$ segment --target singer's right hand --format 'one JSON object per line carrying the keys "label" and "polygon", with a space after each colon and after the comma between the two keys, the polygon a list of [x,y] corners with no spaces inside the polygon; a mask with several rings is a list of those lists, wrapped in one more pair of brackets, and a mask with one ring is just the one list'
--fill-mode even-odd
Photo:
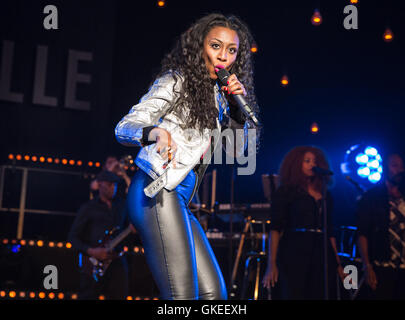
{"label": "singer's right hand", "polygon": [[229,94],[233,94],[237,95],[239,94],[245,96],[247,95],[246,91],[243,85],[242,84],[237,78],[235,74],[231,74],[233,75],[229,76],[227,86],[223,86],[222,89],[224,91],[228,93]]}
{"label": "singer's right hand", "polygon": [[156,150],[160,155],[163,159],[169,162],[172,161],[173,165],[175,166],[174,158],[177,151],[177,145],[172,138],[170,133],[166,130],[162,128],[157,127],[152,129],[147,138],[151,141],[156,141]]}

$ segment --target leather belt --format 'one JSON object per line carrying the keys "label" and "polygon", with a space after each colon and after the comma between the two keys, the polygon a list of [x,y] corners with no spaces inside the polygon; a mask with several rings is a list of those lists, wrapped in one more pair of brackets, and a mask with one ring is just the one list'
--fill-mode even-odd
{"label": "leather belt", "polygon": [[323,233],[323,230],[322,229],[308,228],[298,228],[294,229],[291,229],[291,231],[296,232],[302,232],[319,233]]}

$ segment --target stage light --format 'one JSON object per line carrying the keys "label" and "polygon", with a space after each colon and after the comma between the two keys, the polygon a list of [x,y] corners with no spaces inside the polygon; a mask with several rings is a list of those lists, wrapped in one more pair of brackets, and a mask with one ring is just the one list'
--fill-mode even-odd
{"label": "stage light", "polygon": [[44,299],[46,295],[45,294],[44,292],[40,292],[38,296],[40,299]]}
{"label": "stage light", "polygon": [[39,159],[35,156],[32,156],[31,159],[34,163],[35,162]]}
{"label": "stage light", "polygon": [[77,294],[72,294],[71,297],[72,300],[76,300],[78,298]]}
{"label": "stage light", "polygon": [[29,161],[30,159],[31,158],[27,155],[25,155],[24,158],[25,161]]}
{"label": "stage light", "polygon": [[369,176],[370,174],[370,168],[366,167],[360,167],[357,171],[357,173],[359,176],[364,178]]}
{"label": "stage light", "polygon": [[52,292],[51,293],[50,292],[48,296],[50,299],[54,299],[55,298],[55,294]]}
{"label": "stage light", "polygon": [[25,298],[26,295],[25,292],[20,292],[19,295],[20,298]]}
{"label": "stage light", "polygon": [[88,166],[92,167],[93,166],[93,162],[91,161],[89,161],[88,164]]}
{"label": "stage light", "polygon": [[315,134],[319,132],[319,128],[317,123],[315,121],[314,123],[312,123],[311,127],[311,131],[314,135]]}
{"label": "stage light", "polygon": [[69,248],[73,248],[72,247],[71,243],[67,242],[66,244],[66,248],[71,249]]}
{"label": "stage light", "polygon": [[62,242],[58,242],[57,245],[58,248],[62,248],[63,247],[63,243]]}
{"label": "stage light", "polygon": [[63,293],[59,293],[58,295],[58,299],[62,300],[63,298],[64,300],[64,294]]}
{"label": "stage light", "polygon": [[36,294],[34,292],[30,292],[29,296],[31,299],[35,298]]}
{"label": "stage light", "polygon": [[14,159],[14,155],[13,154],[9,154],[8,157],[9,160],[13,160]]}
{"label": "stage light", "polygon": [[371,168],[377,169],[381,166],[380,165],[378,160],[374,160],[367,162],[367,166]]}
{"label": "stage light", "polygon": [[351,0],[349,1],[353,4],[358,4],[358,0]]}
{"label": "stage light", "polygon": [[38,247],[42,247],[44,243],[42,242],[44,241],[41,240],[37,241],[37,245]]}
{"label": "stage light", "polygon": [[60,159],[56,158],[55,157],[54,162],[55,164],[59,164],[60,163]]}
{"label": "stage light", "polygon": [[73,160],[69,160],[69,164],[72,165],[76,164],[75,163],[75,161]]}
{"label": "stage light", "polygon": [[11,298],[15,298],[16,296],[16,292],[14,291],[10,291],[9,294],[10,299]]}
{"label": "stage light", "polygon": [[322,17],[318,9],[315,9],[313,14],[311,18],[311,23],[315,26],[319,26],[322,22]]}
{"label": "stage light", "polygon": [[253,44],[251,48],[251,52],[253,53],[257,53],[258,49],[257,45],[255,44]]}
{"label": "stage light", "polygon": [[126,300],[133,300],[132,296],[127,296]]}
{"label": "stage light", "polygon": [[48,246],[50,247],[54,247],[55,245],[55,243],[53,242],[49,242]]}
{"label": "stage light", "polygon": [[161,0],[157,1],[158,8],[159,7],[164,7],[166,3],[165,2],[164,0]]}
{"label": "stage light", "polygon": [[98,162],[96,162],[95,165],[96,167],[100,167],[100,163]]}
{"label": "stage light", "polygon": [[22,246],[26,245],[26,241],[24,239],[20,241],[20,243]]}
{"label": "stage light", "polygon": [[376,148],[369,146],[367,148],[366,146],[365,153],[366,155],[375,156],[377,156],[378,152]]}
{"label": "stage light", "polygon": [[99,298],[99,300],[105,300],[105,296],[104,295],[100,295]]}
{"label": "stage light", "polygon": [[82,161],[80,160],[78,160],[77,163],[78,166],[81,166],[82,165]]}
{"label": "stage light", "polygon": [[378,172],[374,172],[374,173],[369,175],[368,178],[368,180],[372,183],[376,183],[381,180],[381,174]]}
{"label": "stage light", "polygon": [[346,151],[345,158],[344,162],[341,165],[341,171],[345,176],[349,176],[353,181],[356,181],[356,176],[361,178],[365,182],[369,183],[374,184],[380,181],[382,177],[383,170],[382,163],[383,160],[376,147],[368,145],[353,145],[350,149]]}
{"label": "stage light", "polygon": [[9,240],[8,242],[8,239],[3,239],[3,244],[8,244]]}
{"label": "stage light", "polygon": [[68,163],[67,159],[62,159],[62,164],[65,165]]}
{"label": "stage light", "polygon": [[22,156],[18,154],[17,156],[16,154],[16,160],[18,160],[18,161],[22,160]]}
{"label": "stage light", "polygon": [[287,75],[283,75],[281,79],[281,85],[284,87],[288,85],[289,83],[289,79]]}
{"label": "stage light", "polygon": [[32,240],[31,240],[27,243],[31,246],[34,246],[35,242]]}
{"label": "stage light", "polygon": [[39,160],[41,163],[45,162],[45,157],[41,156],[39,159]]}
{"label": "stage light", "polygon": [[368,156],[365,154],[360,154],[356,156],[356,162],[361,165],[367,164],[368,160],[369,160]]}
{"label": "stage light", "polygon": [[20,250],[20,245],[13,245],[11,249],[12,252],[14,253],[18,253]]}
{"label": "stage light", "polygon": [[392,29],[387,28],[386,29],[383,35],[383,38],[385,42],[390,42],[392,41],[394,36],[392,31],[390,30]]}
{"label": "stage light", "polygon": [[6,292],[4,291],[0,291],[0,297],[5,297],[6,296]]}
{"label": "stage light", "polygon": [[48,163],[52,163],[53,161],[53,159],[49,157],[48,156],[47,161]]}

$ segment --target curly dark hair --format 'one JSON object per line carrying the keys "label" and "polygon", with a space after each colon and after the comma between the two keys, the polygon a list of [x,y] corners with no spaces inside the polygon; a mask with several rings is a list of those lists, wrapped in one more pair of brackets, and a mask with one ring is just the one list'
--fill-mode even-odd
{"label": "curly dark hair", "polygon": [[[309,181],[313,183],[315,190],[321,193],[325,182],[320,176],[316,175],[310,178],[305,175],[302,170],[302,166],[305,154],[309,152],[313,153],[315,157],[317,166],[321,168],[329,170],[330,169],[328,161],[323,151],[317,147],[311,146],[296,146],[287,153],[282,162],[279,169],[280,181],[280,185],[298,187],[302,188],[303,190],[307,190]],[[328,177],[325,183],[329,184],[333,181]]]}
{"label": "curly dark hair", "polygon": [[[177,83],[177,77],[173,71],[178,72],[184,79],[181,92],[178,92],[178,97],[169,110],[185,121],[187,128],[196,128],[202,131],[204,128],[215,129],[218,116],[218,110],[216,109],[213,91],[213,81],[210,77],[203,58],[203,54],[204,40],[211,29],[217,26],[227,27],[237,32],[239,39],[239,47],[236,59],[230,71],[236,75],[245,88],[247,93],[246,99],[255,113],[258,114],[258,108],[254,91],[253,74],[253,65],[251,53],[251,47],[253,43],[253,38],[248,28],[240,19],[235,16],[225,16],[221,14],[214,13],[205,16],[196,21],[188,30],[184,32],[176,42],[170,52],[166,54],[162,61],[162,66],[160,71],[158,77],[171,72]],[[186,120],[184,118],[184,106],[192,106]]]}

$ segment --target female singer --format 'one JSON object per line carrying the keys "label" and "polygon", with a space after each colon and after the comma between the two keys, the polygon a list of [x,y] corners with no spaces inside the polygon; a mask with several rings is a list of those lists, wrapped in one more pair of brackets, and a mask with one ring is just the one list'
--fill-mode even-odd
{"label": "female singer", "polygon": [[[312,168],[316,166],[325,169],[330,169],[324,153],[320,149],[309,146],[300,146],[294,148],[285,156],[280,167],[280,187],[276,190],[272,203],[269,245],[268,265],[263,281],[263,285],[268,288],[273,287],[280,277],[280,293],[282,299],[324,299],[323,213],[322,207],[323,191],[327,186],[329,179],[315,174]],[[336,247],[336,240],[333,235],[333,229],[331,216],[332,210],[332,195],[327,191],[326,196],[327,217],[328,261],[329,288],[336,282],[336,269],[340,277],[344,277]]]}
{"label": "female singer", "polygon": [[[243,94],[254,111],[258,110],[254,93],[252,60],[250,50],[252,43],[252,37],[246,25],[234,16],[226,17],[220,14],[210,14],[198,20],[187,31],[183,33],[172,49],[163,59],[160,73],[148,92],[116,126],[116,138],[121,144],[143,146],[137,157],[136,163],[140,168],[134,177],[127,196],[130,216],[133,224],[140,234],[148,264],[163,299],[227,299],[227,294],[223,277],[212,249],[198,221],[189,210],[188,205],[195,192],[207,166],[200,164],[200,160],[210,158],[213,150],[206,152],[211,146],[211,132],[224,126],[234,129],[246,129],[254,125],[242,115],[232,98],[232,94]],[[164,186],[155,196],[146,196],[144,189],[158,178],[162,178]],[[223,67],[231,74],[227,86],[218,86],[216,72]],[[243,148],[241,153],[246,145],[235,143]]]}

